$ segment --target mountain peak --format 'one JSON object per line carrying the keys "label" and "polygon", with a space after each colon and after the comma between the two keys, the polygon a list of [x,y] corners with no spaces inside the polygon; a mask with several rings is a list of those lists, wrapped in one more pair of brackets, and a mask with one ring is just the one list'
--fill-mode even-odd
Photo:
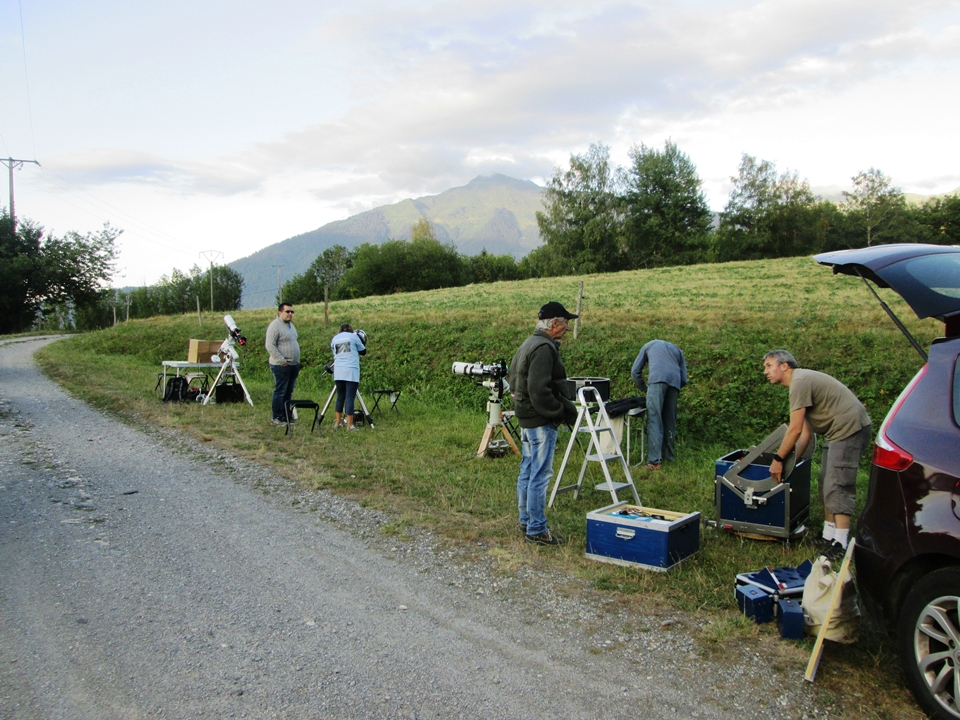
{"label": "mountain peak", "polygon": [[353,248],[365,243],[378,244],[390,239],[409,239],[412,227],[422,218],[429,220],[439,241],[452,243],[462,255],[477,255],[483,250],[495,255],[506,254],[521,258],[541,243],[535,213],[542,208],[543,188],[532,181],[513,178],[498,173],[478,176],[465,185],[452,188],[435,195],[403,200],[393,204],[378,207],[284,240],[228,265],[244,277],[243,307],[248,308],[266,307],[274,303],[277,287],[275,266],[283,265],[283,281],[303,272],[324,250],[335,245]]}

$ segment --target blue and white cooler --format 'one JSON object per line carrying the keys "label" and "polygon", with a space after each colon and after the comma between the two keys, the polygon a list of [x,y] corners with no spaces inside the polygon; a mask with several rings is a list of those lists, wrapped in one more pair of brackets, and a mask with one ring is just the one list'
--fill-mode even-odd
{"label": "blue and white cooler", "polygon": [[587,513],[586,556],[591,559],[624,566],[660,571],[665,571],[699,550],[701,513],[697,512],[689,513],[673,512],[621,502]]}

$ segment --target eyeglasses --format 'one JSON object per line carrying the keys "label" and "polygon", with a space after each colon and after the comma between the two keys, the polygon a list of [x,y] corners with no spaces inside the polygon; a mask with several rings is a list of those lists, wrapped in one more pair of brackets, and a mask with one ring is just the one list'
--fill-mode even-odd
{"label": "eyeglasses", "polygon": [[294,314],[294,310],[290,309],[291,310],[285,310],[281,312],[292,314]]}

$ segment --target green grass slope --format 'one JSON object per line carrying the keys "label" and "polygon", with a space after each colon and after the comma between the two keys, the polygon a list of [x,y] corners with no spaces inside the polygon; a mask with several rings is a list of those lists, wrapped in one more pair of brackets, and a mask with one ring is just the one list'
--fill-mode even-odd
{"label": "green grass slope", "polygon": [[[181,428],[238,454],[269,465],[309,487],[326,487],[394,513],[390,531],[402,534],[407,525],[425,525],[453,541],[479,542],[509,570],[523,563],[547,564],[577,575],[645,609],[678,608],[710,617],[703,635],[706,646],[720,647],[733,637],[757,634],[757,628],[736,616],[732,590],[735,574],[768,565],[797,564],[810,554],[804,549],[775,542],[755,542],[703,527],[700,552],[666,574],[650,573],[586,561],[584,513],[610,503],[609,495],[592,490],[602,476],[590,467],[582,496],[561,495],[547,515],[552,528],[569,542],[558,550],[526,546],[516,533],[515,483],[519,459],[476,460],[475,453],[486,423],[486,390],[451,372],[452,362],[508,360],[534,326],[538,307],[553,299],[575,308],[580,281],[584,295],[578,338],[569,333],[561,350],[569,375],[610,377],[614,399],[636,394],[628,371],[642,343],[657,337],[675,342],[686,352],[691,382],[680,396],[678,460],[655,475],[639,469],[634,475],[642,500],[649,506],[713,516],[714,459],[755,443],[787,418],[787,390],[769,386],[762,374],[762,355],[771,348],[791,350],[803,366],[827,372],[848,385],[866,406],[876,426],[922,362],[859,280],[835,276],[806,257],[492,284],[332,303],[329,328],[324,326],[322,306],[298,306],[295,318],[304,362],[296,396],[325,402],[333,383],[320,369],[330,358],[329,341],[342,321],[364,329],[370,338],[361,387],[371,406],[373,388],[400,388],[399,413],[387,413],[372,430],[348,434],[331,430],[332,408],[319,436],[301,425],[291,438],[268,423],[272,381],[263,344],[265,329],[276,313],[266,308],[233,314],[248,340],[240,369],[257,405],[175,406],[160,403],[155,385],[161,359],[185,359],[188,338],[222,339],[227,331],[219,318],[173,317],[133,322],[53,344],[38,354],[46,371],[87,400],[147,423]],[[913,710],[885,644],[870,634],[859,646],[828,652],[821,677],[841,695],[847,686],[871,698],[868,714],[844,705],[850,716],[907,717]],[[897,296],[882,290],[881,294],[925,346],[942,328],[934,321],[918,321]],[[788,663],[799,677],[808,647],[801,643]],[[867,478],[865,462],[858,489],[862,504]],[[823,520],[819,503],[813,503],[813,524]],[[557,467],[568,436],[561,435]]]}

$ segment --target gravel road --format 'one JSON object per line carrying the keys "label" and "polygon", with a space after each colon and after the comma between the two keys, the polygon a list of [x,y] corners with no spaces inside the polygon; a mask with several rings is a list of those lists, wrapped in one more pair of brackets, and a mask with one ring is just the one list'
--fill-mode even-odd
{"label": "gravel road", "polygon": [[735,642],[719,661],[702,656],[690,634],[697,618],[631,615],[574,580],[526,567],[503,573],[483,547],[453,549],[422,531],[399,540],[380,531],[389,518],[323,491],[305,491],[261,468],[170,432],[132,428],[68,396],[40,373],[30,356],[46,339],[0,345],[0,717],[7,719],[216,718],[825,718],[830,707],[792,666],[787,673]]}

